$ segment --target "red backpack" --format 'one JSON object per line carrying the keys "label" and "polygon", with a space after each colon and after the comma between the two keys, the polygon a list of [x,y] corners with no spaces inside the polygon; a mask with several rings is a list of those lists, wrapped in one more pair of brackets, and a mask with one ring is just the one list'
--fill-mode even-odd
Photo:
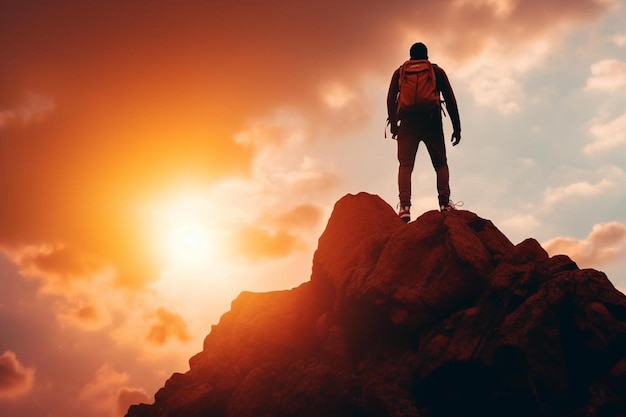
{"label": "red backpack", "polygon": [[403,116],[411,113],[431,111],[436,109],[440,109],[440,99],[436,84],[436,79],[433,65],[426,59],[406,61],[399,69],[399,93],[397,103],[397,113],[399,120]]}

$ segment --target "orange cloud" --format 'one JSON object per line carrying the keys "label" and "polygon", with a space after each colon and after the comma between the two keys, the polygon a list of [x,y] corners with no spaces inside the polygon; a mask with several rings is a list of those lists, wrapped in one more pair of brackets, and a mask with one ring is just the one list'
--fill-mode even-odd
{"label": "orange cloud", "polygon": [[117,416],[121,416],[125,415],[131,405],[135,404],[144,403],[149,404],[153,402],[152,398],[142,389],[138,388],[123,387],[118,389],[117,396]]}
{"label": "orange cloud", "polygon": [[108,305],[116,301],[111,295],[111,287],[113,283],[112,272],[106,270],[102,264],[62,245],[47,245],[43,244],[22,247],[18,249],[4,249],[4,251],[17,267],[21,275],[37,281],[39,295],[51,297],[54,301],[55,314],[60,323],[64,325],[70,325],[85,330],[92,331],[101,329],[112,323]]}
{"label": "orange cloud", "polygon": [[129,378],[128,374],[122,372],[118,372],[112,369],[110,365],[102,365],[96,372],[93,382],[86,385],[82,388],[80,396],[84,399],[91,399],[96,398],[109,391],[110,387],[120,385],[126,382]]}
{"label": "orange cloud", "polygon": [[147,402],[150,398],[143,389],[125,386],[131,377],[126,373],[114,370],[110,365],[106,364],[100,367],[96,372],[93,381],[85,385],[80,392],[78,399],[85,404],[85,407],[89,412],[90,417],[119,417],[124,415],[127,410],[129,405],[134,401]]}
{"label": "orange cloud", "polygon": [[240,230],[233,240],[233,251],[235,255],[246,257],[253,259],[272,258],[277,258],[286,256],[302,245],[301,241],[295,236],[283,230],[272,232],[262,228],[254,226],[247,226]]}
{"label": "orange cloud", "polygon": [[6,250],[19,268],[22,274],[31,276],[50,277],[63,281],[85,278],[102,268],[101,264],[79,252],[63,245],[55,245],[44,244],[27,246],[14,250]]}
{"label": "orange cloud", "polygon": [[32,389],[34,382],[35,369],[22,366],[18,360],[15,353],[11,351],[5,351],[0,357],[0,398],[14,398],[26,394]]}
{"label": "orange cloud", "polygon": [[164,308],[159,308],[156,312],[156,323],[152,325],[146,337],[147,340],[157,345],[163,345],[172,339],[176,339],[181,342],[186,342],[192,339],[188,329],[187,324],[183,318],[178,314],[170,311]]}
{"label": "orange cloud", "polygon": [[550,255],[565,254],[569,256],[582,267],[592,267],[596,268],[616,260],[626,258],[626,225],[618,222],[610,222],[601,224],[595,225],[588,236],[582,240],[565,237],[558,237],[543,243],[543,246]]}
{"label": "orange cloud", "polygon": [[277,216],[273,219],[272,223],[283,229],[307,229],[316,226],[322,220],[323,210],[319,207],[312,204],[301,204],[295,207],[294,207],[288,211]]}
{"label": "orange cloud", "polygon": [[67,325],[68,324],[83,330],[90,331],[99,330],[111,324],[111,316],[108,310],[103,304],[92,298],[92,296],[83,294],[79,294],[62,299],[57,304],[57,317],[62,324]]}
{"label": "orange cloud", "polygon": [[14,125],[19,125],[24,126],[30,123],[42,121],[45,116],[55,108],[55,104],[51,99],[32,94],[25,97],[16,109],[6,110],[0,110],[0,129]]}

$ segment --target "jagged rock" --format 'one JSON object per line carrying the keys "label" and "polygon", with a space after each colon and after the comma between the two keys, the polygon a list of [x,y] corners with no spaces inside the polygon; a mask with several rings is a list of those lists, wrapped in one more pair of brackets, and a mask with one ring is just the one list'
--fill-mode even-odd
{"label": "jagged rock", "polygon": [[514,246],[492,223],[468,211],[428,212],[407,225],[400,221],[393,209],[378,197],[363,193],[347,196],[338,201],[314,256],[311,280],[294,289],[260,294],[243,292],[206,338],[202,352],[191,358],[189,372],[172,376],[155,396],[154,405],[132,405],[126,417],[186,417],[339,416],[374,417],[505,416],[626,416],[626,297],[615,289],[603,273],[593,270],[581,270],[565,255],[550,258],[533,238]]}

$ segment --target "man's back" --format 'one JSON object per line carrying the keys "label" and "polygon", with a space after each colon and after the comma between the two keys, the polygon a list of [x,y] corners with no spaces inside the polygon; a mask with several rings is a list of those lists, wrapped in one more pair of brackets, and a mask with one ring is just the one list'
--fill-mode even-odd
{"label": "man's back", "polygon": [[[456,99],[446,73],[443,69],[436,64],[432,64],[436,80],[436,84],[437,92],[442,94],[447,111],[450,116],[454,131],[460,131],[460,119]],[[401,115],[397,115],[398,99],[400,91],[400,71],[402,67],[399,67],[394,73],[392,77],[388,93],[387,100],[388,117],[392,125],[396,122],[401,119]],[[440,111],[436,113],[441,117]]]}

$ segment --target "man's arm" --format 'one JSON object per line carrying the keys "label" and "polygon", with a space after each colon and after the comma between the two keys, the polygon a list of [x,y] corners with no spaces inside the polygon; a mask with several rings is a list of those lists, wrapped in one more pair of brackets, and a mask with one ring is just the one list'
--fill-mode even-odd
{"label": "man's arm", "polygon": [[453,129],[452,141],[454,146],[459,143],[461,135],[461,128],[459,114],[455,96],[445,71],[436,65],[434,66],[438,90],[442,93],[446,106],[447,111],[450,116]]}
{"label": "man's arm", "polygon": [[387,101],[387,108],[389,121],[391,124],[392,133],[394,133],[393,129],[397,126],[397,98],[399,91],[399,69],[394,72],[391,80],[388,92]]}

